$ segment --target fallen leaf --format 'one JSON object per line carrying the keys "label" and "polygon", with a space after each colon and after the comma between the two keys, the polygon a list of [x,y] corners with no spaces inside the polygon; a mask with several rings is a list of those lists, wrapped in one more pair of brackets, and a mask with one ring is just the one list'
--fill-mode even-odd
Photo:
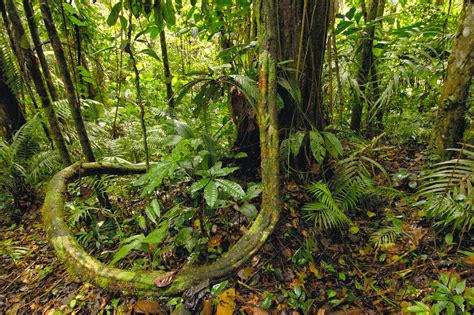
{"label": "fallen leaf", "polygon": [[242,279],[243,280],[247,280],[253,275],[254,271],[252,267],[248,267],[241,269],[238,273],[238,277]]}
{"label": "fallen leaf", "polygon": [[218,236],[214,236],[208,243],[208,249],[211,249],[216,247],[220,245],[222,237],[222,235],[216,235]]}
{"label": "fallen leaf", "polygon": [[234,288],[229,288],[220,295],[219,298],[217,305],[217,310],[216,314],[219,315],[230,315],[234,313],[236,306],[235,300],[236,294],[236,292]]}
{"label": "fallen leaf", "polygon": [[292,253],[290,249],[289,248],[285,248],[282,252],[285,257],[290,258],[292,255]]}
{"label": "fallen leaf", "polygon": [[245,314],[252,315],[266,315],[270,314],[266,311],[258,307],[246,305],[247,306],[242,307],[242,309],[240,310],[245,312]]}
{"label": "fallen leaf", "polygon": [[133,307],[134,312],[142,314],[158,314],[156,313],[164,314],[158,302],[146,300],[140,300],[135,303],[134,308]]}
{"label": "fallen leaf", "polygon": [[201,312],[200,315],[212,315],[213,313],[213,309],[212,300],[210,299],[204,299],[203,303],[203,307]]}
{"label": "fallen leaf", "polygon": [[163,274],[155,278],[154,281],[155,285],[160,288],[163,287],[165,287],[170,284],[173,280],[173,275],[178,271],[172,271]]}

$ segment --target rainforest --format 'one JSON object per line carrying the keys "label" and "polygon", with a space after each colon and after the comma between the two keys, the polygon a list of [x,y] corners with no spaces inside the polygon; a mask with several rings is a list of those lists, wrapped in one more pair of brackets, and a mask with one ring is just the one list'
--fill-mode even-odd
{"label": "rainforest", "polygon": [[471,314],[474,310],[474,87],[474,0],[0,0],[0,314],[222,314],[314,314],[318,315],[369,314]]}

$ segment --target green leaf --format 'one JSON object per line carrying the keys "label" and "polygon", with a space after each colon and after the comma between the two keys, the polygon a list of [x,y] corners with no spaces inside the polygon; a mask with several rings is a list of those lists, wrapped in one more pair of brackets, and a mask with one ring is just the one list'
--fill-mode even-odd
{"label": "green leaf", "polygon": [[204,197],[206,201],[206,203],[210,206],[208,207],[214,208],[215,205],[218,197],[218,192],[216,182],[211,180],[206,186],[204,190]]}
{"label": "green leaf", "polygon": [[70,4],[66,2],[64,2],[63,5],[64,9],[71,14],[74,14],[79,15],[79,11]]}
{"label": "green leaf", "polygon": [[152,207],[148,206],[146,206],[145,209],[145,213],[148,219],[154,223],[155,224],[157,224],[156,217],[153,212]]}
{"label": "green leaf", "polygon": [[321,165],[323,162],[326,155],[326,149],[324,146],[324,139],[319,132],[315,131],[310,131],[309,135],[310,137],[310,146],[313,156],[317,163]]}
{"label": "green leaf", "polygon": [[461,280],[463,281],[458,282],[456,286],[456,293],[458,294],[462,294],[464,292],[466,285],[466,280]]}
{"label": "green leaf", "polygon": [[181,136],[186,139],[195,138],[195,136],[191,128],[185,123],[175,120],[172,121],[175,131]]}
{"label": "green leaf", "polygon": [[210,179],[208,178],[203,178],[193,184],[190,188],[190,193],[193,194],[202,189],[210,182]]}
{"label": "green leaf", "polygon": [[153,199],[151,202],[152,209],[155,216],[159,218],[161,215],[161,207],[157,199]]}
{"label": "green leaf", "polygon": [[464,311],[465,307],[464,302],[465,304],[465,299],[460,295],[454,295],[452,299],[453,301],[458,307],[462,311]]}
{"label": "green leaf", "polygon": [[445,243],[448,244],[448,245],[453,243],[453,234],[451,233],[447,233],[445,236]]}
{"label": "green leaf", "polygon": [[110,264],[112,266],[117,262],[122,259],[131,251],[135,249],[139,249],[141,247],[144,236],[141,234],[136,236],[138,237],[137,238],[128,244],[125,245],[115,254],[113,259]]}
{"label": "green leaf", "polygon": [[326,148],[329,153],[335,158],[342,157],[343,155],[343,148],[341,143],[334,134],[327,132],[322,132],[322,134],[324,138]]}
{"label": "green leaf", "polygon": [[305,133],[300,131],[290,137],[290,147],[292,155],[295,157],[299,154],[305,135]]}
{"label": "green leaf", "polygon": [[168,226],[168,225],[165,220],[164,222],[166,222],[160,228],[156,229],[149,234],[144,238],[142,242],[144,243],[151,244],[159,244],[163,241],[167,234]]}
{"label": "green leaf", "polygon": [[455,304],[451,302],[448,302],[446,308],[446,314],[449,315],[454,315],[455,313]]}
{"label": "green leaf", "polygon": [[257,208],[252,204],[246,202],[241,206],[237,210],[246,216],[252,218],[256,216],[258,212]]}
{"label": "green leaf", "polygon": [[225,288],[229,282],[229,280],[225,280],[225,281],[215,284],[211,289],[211,294],[215,296],[219,295]]}
{"label": "green leaf", "polygon": [[216,182],[217,185],[222,188],[222,190],[234,198],[239,199],[243,198],[245,195],[245,193],[241,186],[237,183],[229,180],[223,179],[217,179]]}
{"label": "green leaf", "polygon": [[425,314],[429,314],[430,310],[430,307],[427,305],[421,302],[415,301],[415,303],[416,305],[409,306],[406,310],[408,312],[420,313]]}
{"label": "green leaf", "polygon": [[163,17],[166,22],[171,26],[175,24],[176,23],[175,12],[175,10],[172,1],[168,0],[166,0],[166,4],[165,2],[162,7],[163,13]]}
{"label": "green leaf", "polygon": [[122,3],[121,1],[117,3],[113,6],[113,7],[110,14],[107,19],[107,23],[110,27],[111,26],[115,25],[118,18],[120,12],[122,8]]}
{"label": "green leaf", "polygon": [[161,61],[161,59],[158,55],[153,49],[147,48],[142,50],[141,49],[140,53],[143,53],[157,60],[157,61]]}
{"label": "green leaf", "polygon": [[140,228],[144,230],[146,230],[146,221],[144,216],[140,216],[137,218],[137,222]]}
{"label": "green leaf", "polygon": [[85,26],[88,25],[84,22],[78,19],[78,18],[74,16],[70,16],[68,17],[70,21],[74,24],[78,26]]}

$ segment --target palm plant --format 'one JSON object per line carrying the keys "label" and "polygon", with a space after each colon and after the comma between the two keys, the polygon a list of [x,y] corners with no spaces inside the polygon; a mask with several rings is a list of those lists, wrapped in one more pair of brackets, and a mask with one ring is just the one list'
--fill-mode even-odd
{"label": "palm plant", "polygon": [[441,163],[435,164],[422,179],[424,181],[419,190],[418,195],[423,198],[422,203],[425,210],[429,218],[436,220],[436,226],[440,228],[451,228],[456,230],[469,231],[474,224],[474,192],[473,188],[474,182],[474,145],[464,144],[463,148],[459,149],[449,149],[458,153],[458,157]]}

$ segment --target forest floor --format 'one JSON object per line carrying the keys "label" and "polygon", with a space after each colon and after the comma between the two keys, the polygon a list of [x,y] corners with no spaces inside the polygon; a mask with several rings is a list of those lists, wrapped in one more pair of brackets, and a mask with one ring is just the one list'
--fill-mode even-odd
{"label": "forest floor", "polygon": [[[314,227],[302,218],[302,213],[298,210],[308,197],[304,187],[293,183],[285,183],[282,219],[268,242],[246,266],[222,285],[229,289],[213,296],[216,287],[204,299],[204,309],[201,314],[212,314],[211,308],[218,309],[219,314],[230,314],[232,310],[245,314],[295,314],[307,312],[311,314],[377,314],[400,313],[414,300],[419,300],[431,291],[430,282],[438,279],[440,274],[447,273],[466,280],[468,288],[474,286],[473,259],[461,254],[457,250],[474,251],[473,235],[465,235],[463,243],[445,242],[445,235],[435,232],[418,208],[412,206],[409,198],[397,198],[379,203],[369,210],[363,210],[353,217],[357,227],[342,235],[335,233],[313,233]],[[169,313],[170,305],[178,300],[165,301],[151,298],[129,297],[95,288],[88,284],[77,281],[57,259],[54,252],[48,243],[42,228],[39,206],[35,206],[24,217],[21,224],[13,229],[0,230],[0,240],[11,240],[12,249],[18,253],[18,260],[0,253],[0,313],[13,314],[94,314]],[[424,154],[409,148],[399,148],[388,152],[384,158],[384,166],[392,174],[396,174],[403,167],[411,174],[417,174],[424,163]],[[402,217],[405,236],[389,246],[376,249],[368,242],[374,229],[386,225],[387,214]],[[413,192],[404,178],[398,185],[408,193]],[[173,314],[189,314],[182,309]]]}

